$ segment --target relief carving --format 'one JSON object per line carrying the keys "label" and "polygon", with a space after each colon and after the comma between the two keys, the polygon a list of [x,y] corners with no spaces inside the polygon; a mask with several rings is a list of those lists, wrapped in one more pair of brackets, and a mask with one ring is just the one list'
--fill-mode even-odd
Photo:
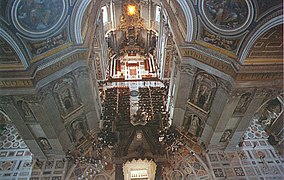
{"label": "relief carving", "polygon": [[200,73],[196,76],[193,89],[191,96],[191,103],[192,103],[205,111],[207,111],[210,109],[216,90],[217,85],[216,81],[211,75],[204,73]]}
{"label": "relief carving", "polygon": [[78,78],[82,78],[80,77],[84,78],[88,78],[89,76],[88,72],[87,67],[81,67],[77,69],[74,71],[74,72],[75,77]]}
{"label": "relief carving", "polygon": [[196,68],[188,64],[186,65],[182,65],[178,66],[179,69],[181,73],[185,73],[191,75],[192,75],[196,72]]}

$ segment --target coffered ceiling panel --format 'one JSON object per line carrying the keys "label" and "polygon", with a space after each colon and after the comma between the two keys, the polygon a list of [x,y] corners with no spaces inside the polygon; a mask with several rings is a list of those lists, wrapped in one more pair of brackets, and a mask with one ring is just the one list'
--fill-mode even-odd
{"label": "coffered ceiling panel", "polygon": [[274,63],[283,63],[283,28],[282,24],[272,28],[266,32],[260,37],[257,40],[252,47],[249,52],[248,58],[245,60],[245,64]]}

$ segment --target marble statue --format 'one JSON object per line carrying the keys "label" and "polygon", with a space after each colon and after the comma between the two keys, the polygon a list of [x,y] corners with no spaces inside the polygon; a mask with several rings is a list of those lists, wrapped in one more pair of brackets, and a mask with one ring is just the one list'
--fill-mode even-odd
{"label": "marble statue", "polygon": [[227,142],[230,138],[232,131],[233,130],[227,129],[223,134],[221,138],[220,142]]}
{"label": "marble statue", "polygon": [[39,139],[40,144],[44,150],[48,150],[52,149],[52,148],[47,139],[45,138],[39,138]]}

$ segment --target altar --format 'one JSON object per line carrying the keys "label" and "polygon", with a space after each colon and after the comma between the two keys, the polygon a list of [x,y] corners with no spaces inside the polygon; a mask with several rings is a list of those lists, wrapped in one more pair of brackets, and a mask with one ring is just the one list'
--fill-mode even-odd
{"label": "altar", "polygon": [[156,71],[154,65],[153,59],[149,56],[141,56],[135,53],[131,54],[127,53],[126,55],[120,58],[114,59],[112,64],[113,70],[110,71],[113,72],[112,77],[113,79],[134,80],[140,80],[150,78],[155,78],[156,76]]}

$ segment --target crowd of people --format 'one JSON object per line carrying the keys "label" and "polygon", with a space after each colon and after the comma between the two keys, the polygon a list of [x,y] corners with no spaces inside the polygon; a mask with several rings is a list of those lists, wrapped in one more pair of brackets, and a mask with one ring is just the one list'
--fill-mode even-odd
{"label": "crowd of people", "polygon": [[164,118],[165,115],[166,117],[166,106],[165,108],[166,103],[167,89],[166,87],[140,87],[139,90],[139,102],[138,100],[139,106],[139,110],[141,113],[145,113],[145,116],[147,117],[143,118],[147,121],[152,120],[160,120]]}
{"label": "crowd of people", "polygon": [[118,90],[119,93],[117,94],[119,95],[118,102],[118,120],[121,121],[125,121],[129,122],[130,120],[130,91],[129,87],[119,87]]}
{"label": "crowd of people", "polygon": [[116,134],[113,130],[113,126],[116,121],[130,121],[130,91],[129,87],[115,87],[111,88],[107,88],[105,92],[105,96],[103,106],[103,124],[101,128],[101,132],[98,135],[98,139],[99,143],[103,146],[107,146],[108,148],[113,149],[115,144],[118,140]]}
{"label": "crowd of people", "polygon": [[184,139],[182,135],[175,129],[174,130],[173,126],[169,126],[171,127],[166,127],[163,129],[159,131],[159,142],[160,142],[166,146],[167,151],[174,154],[176,152],[183,146],[184,146]]}

